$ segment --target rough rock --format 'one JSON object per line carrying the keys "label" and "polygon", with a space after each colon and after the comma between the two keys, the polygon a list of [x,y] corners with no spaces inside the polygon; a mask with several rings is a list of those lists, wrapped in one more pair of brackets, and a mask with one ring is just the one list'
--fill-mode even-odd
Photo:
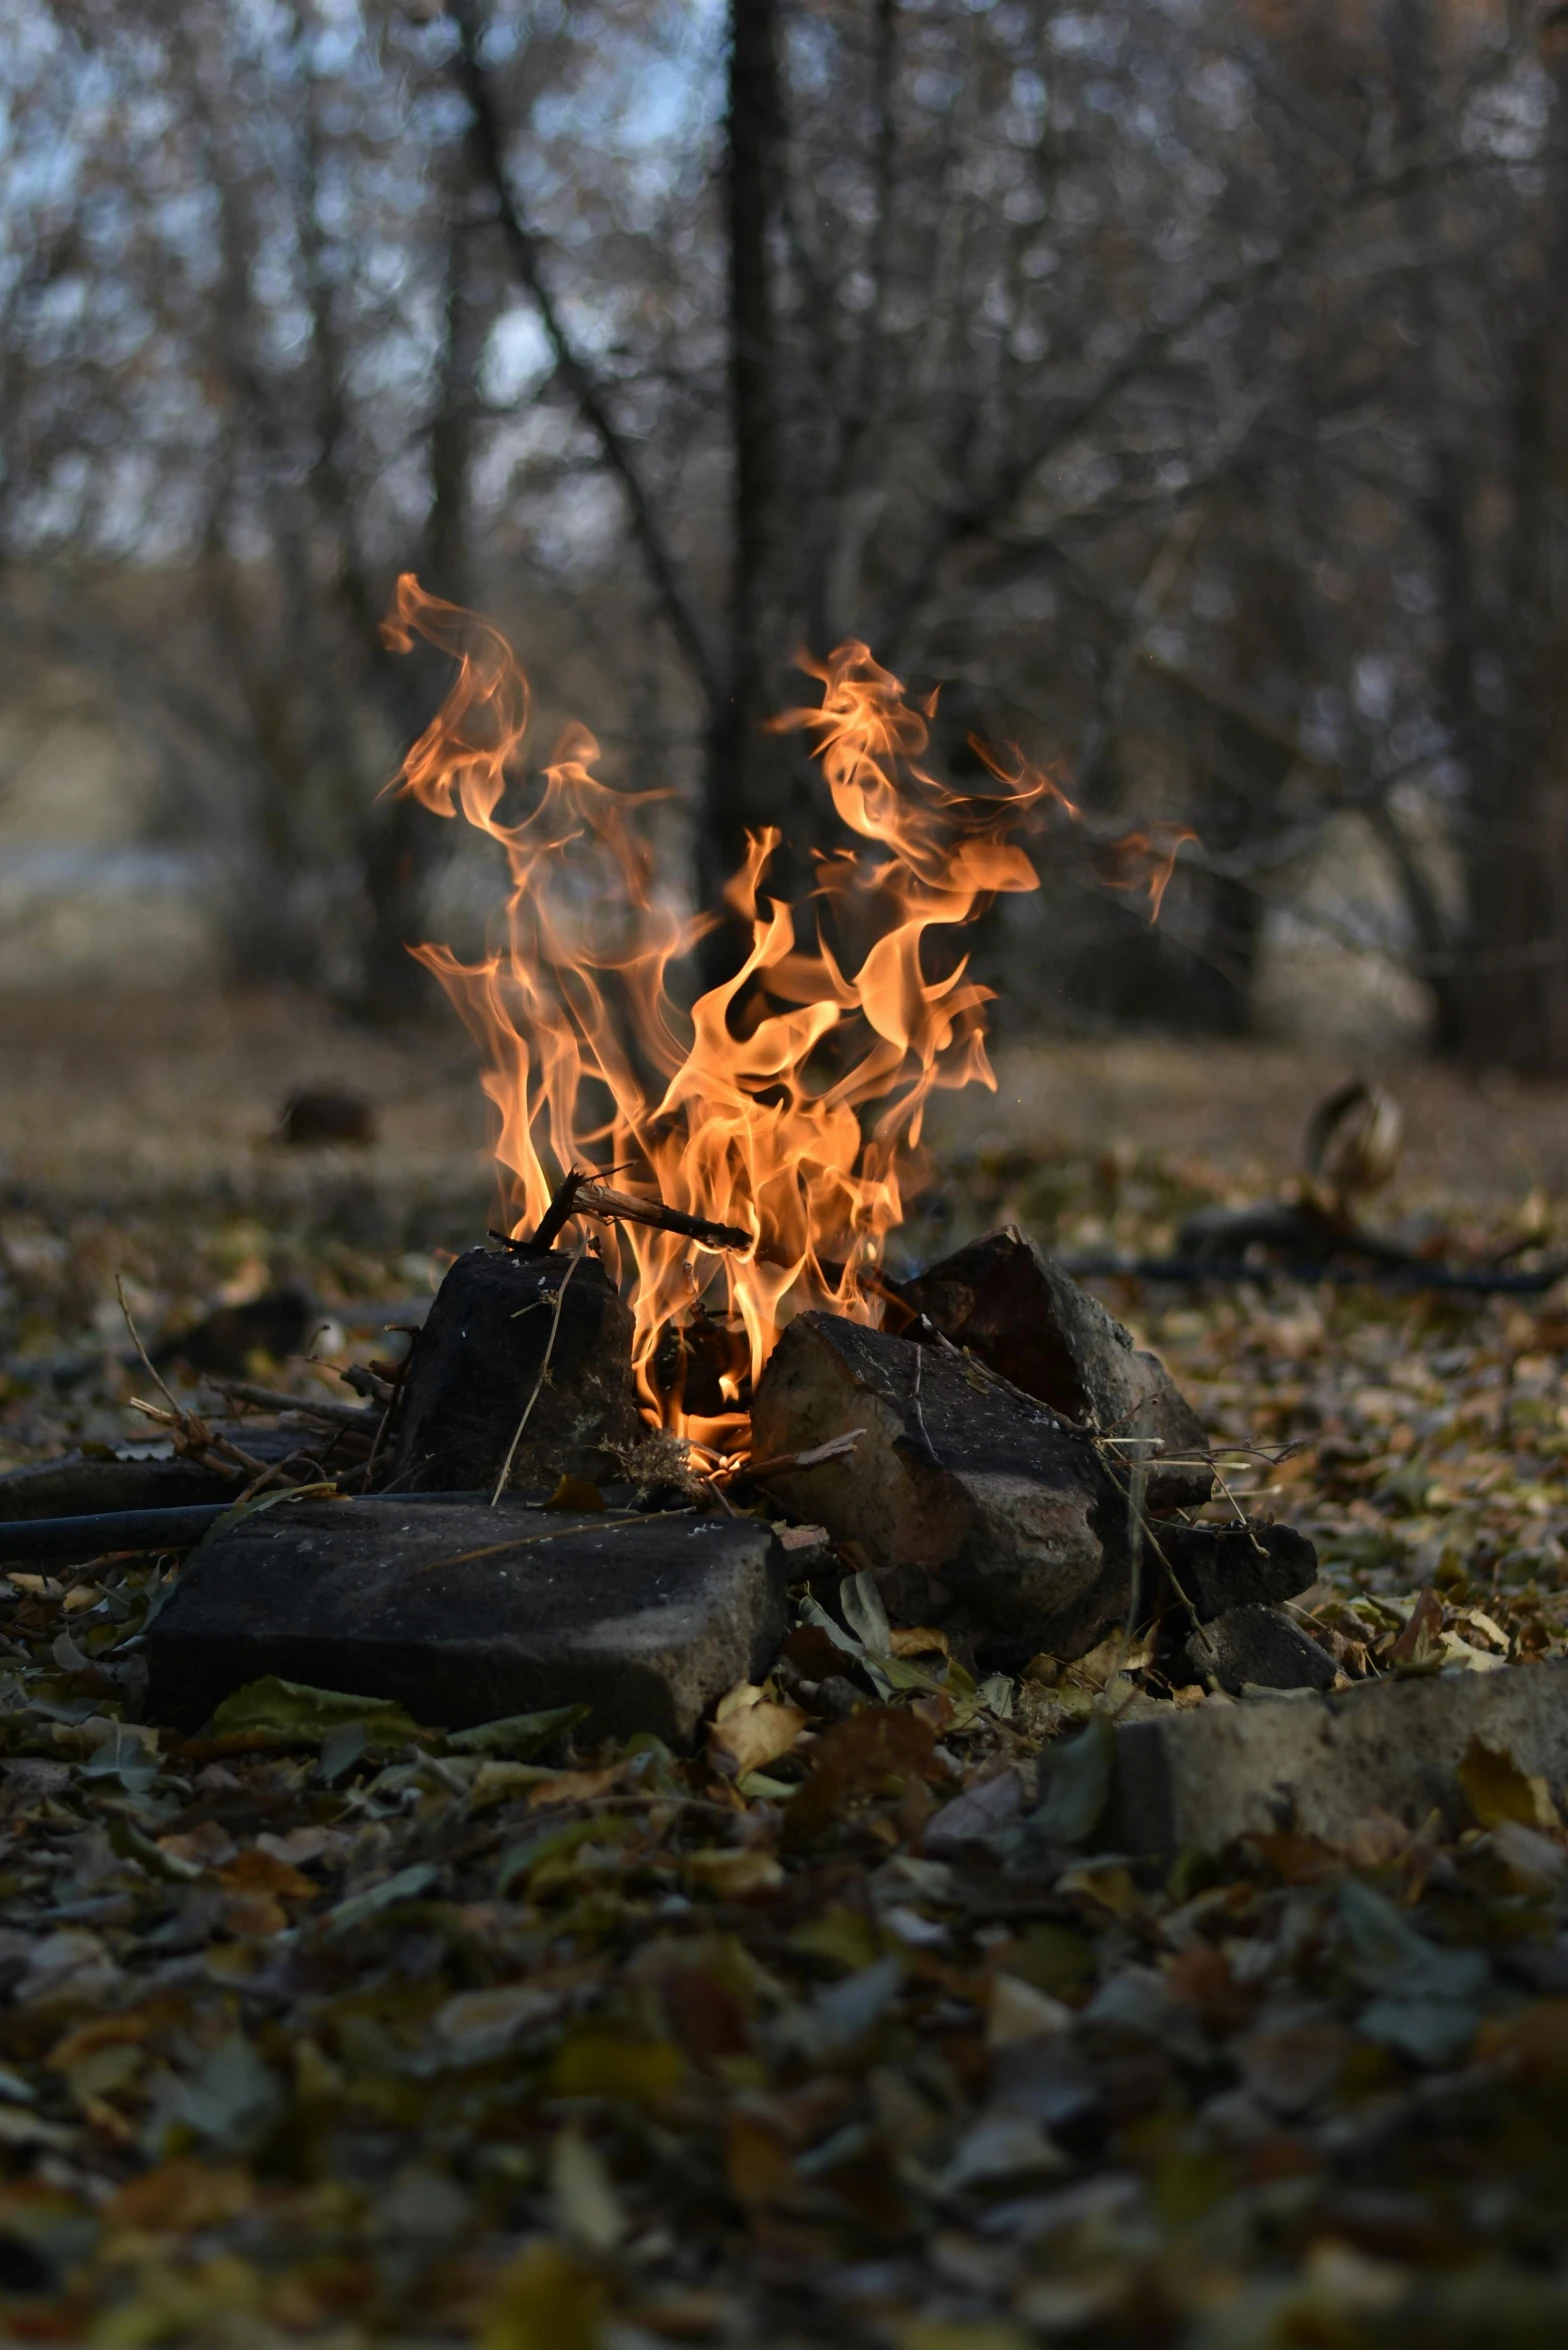
{"label": "rough rock", "polygon": [[857,1541],[876,1572],[891,1614],[908,1622],[959,1619],[988,1663],[1019,1665],[1041,1649],[1072,1657],[1091,1647],[1125,1604],[1128,1581],[1125,1500],[1088,1436],[956,1356],[822,1313],[807,1313],[788,1326],[765,1368],[752,1401],[753,1450],[756,1458],[788,1455],[855,1428],[864,1431],[852,1453],[804,1470],[772,1474],[767,1486],[793,1515],[822,1522],[838,1542]]}
{"label": "rough rock", "polygon": [[631,1372],[632,1318],[596,1257],[475,1248],[451,1265],[417,1342],[405,1383],[392,1480],[410,1489],[443,1492],[492,1490],[525,1412],[528,1420],[507,1480],[512,1488],[550,1487],[564,1474],[601,1482],[619,1475],[622,1456],[642,1438]]}
{"label": "rough rock", "polygon": [[1157,1581],[1168,1579],[1182,1614],[1206,1624],[1242,1604],[1278,1604],[1308,1589],[1317,1575],[1317,1554],[1310,1540],[1292,1528],[1262,1519],[1222,1525],[1162,1525],[1156,1534],[1159,1556],[1148,1562]]}
{"label": "rough rock", "polygon": [[738,1680],[763,1677],[786,1630],[785,1558],[764,1523],[674,1513],[633,1522],[544,1511],[517,1502],[400,1504],[393,1496],[344,1503],[278,1506],[234,1526],[193,1558],[149,1634],[148,1719],[194,1731],[232,1690],[268,1673],[325,1688],[395,1699],[418,1721],[448,1729],[580,1701],[591,1707],[584,1734],[595,1738],[651,1730],[672,1745],[689,1746],[705,1709]]}
{"label": "rough rock", "polygon": [[1234,1695],[1250,1685],[1272,1689],[1329,1688],[1337,1670],[1330,1654],[1282,1610],[1268,1605],[1246,1604],[1229,1609],[1190,1633],[1185,1644],[1186,1662],[1195,1681],[1215,1682]]}
{"label": "rough rock", "polygon": [[[1157,1357],[1136,1347],[1129,1332],[1015,1226],[978,1240],[914,1279],[897,1285],[897,1296],[943,1335],[1072,1422],[1098,1431],[1158,1437],[1166,1454],[1190,1453],[1207,1445],[1201,1423]],[[1202,1463],[1151,1467],[1147,1499],[1151,1509],[1200,1506],[1212,1493],[1212,1473]]]}
{"label": "rough rock", "polygon": [[1466,1817],[1456,1775],[1472,1739],[1508,1755],[1527,1776],[1543,1776],[1555,1794],[1568,1782],[1568,1663],[1546,1663],[1485,1673],[1462,1671],[1372,1683],[1326,1694],[1306,1693],[1170,1711],[1166,1719],[1131,1722],[1115,1731],[1110,1798],[1096,1840],[1105,1848],[1170,1858],[1183,1849],[1217,1851],[1244,1834],[1292,1827],[1330,1841],[1342,1839],[1375,1808],[1417,1826],[1435,1807],[1452,1827]]}

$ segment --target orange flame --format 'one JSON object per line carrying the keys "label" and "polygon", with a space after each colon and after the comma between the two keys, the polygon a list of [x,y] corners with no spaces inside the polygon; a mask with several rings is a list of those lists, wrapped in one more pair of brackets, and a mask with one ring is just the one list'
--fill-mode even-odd
{"label": "orange flame", "polygon": [[[840,819],[865,844],[819,857],[815,939],[802,942],[794,908],[763,892],[779,833],[757,832],[725,896],[750,933],[751,949],[734,975],[680,1011],[669,975],[715,918],[684,915],[657,890],[650,851],[631,819],[659,793],[616,791],[592,774],[599,748],[584,728],[570,728],[530,799],[514,818],[514,768],[528,719],[528,684],[501,635],[477,618],[428,595],[404,574],[385,634],[404,651],[416,633],[454,656],[459,669],[441,711],[407,756],[395,785],[443,816],[463,815],[504,849],[510,873],[504,944],[471,965],[436,944],[414,950],[441,981],[483,1052],[515,1234],[534,1229],[569,1169],[621,1170],[669,1207],[745,1230],[749,1248],[719,1253],[656,1228],[613,1226],[599,1241],[612,1274],[629,1275],[639,1387],[648,1416],[698,1441],[730,1443],[743,1431],[742,1380],[759,1372],[783,1320],[813,1304],[873,1322],[881,1313],[873,1272],[920,1165],[923,1112],[934,1089],[994,1082],[983,1040],[983,1007],[992,992],[966,975],[966,957],[933,980],[922,965],[927,933],[959,930],[1002,893],[1034,889],[1039,876],[1014,834],[1036,829],[1051,807],[1079,816],[1056,782],[1019,759],[1015,773],[983,753],[999,788],[984,796],[956,794],[921,768],[930,718],[859,642],[802,667],[822,685],[821,706],[788,713],[774,725],[808,733]],[[1114,887],[1147,887],[1154,913],[1184,833],[1101,845],[1101,877]],[[687,1359],[707,1357],[710,1410],[687,1410],[660,1344],[689,1315]],[[826,935],[830,923],[841,937],[872,936],[856,970],[846,969]]]}

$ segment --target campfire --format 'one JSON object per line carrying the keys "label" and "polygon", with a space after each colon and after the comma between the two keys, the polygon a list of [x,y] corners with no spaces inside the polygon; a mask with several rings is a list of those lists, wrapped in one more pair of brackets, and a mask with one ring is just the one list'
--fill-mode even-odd
{"label": "campfire", "polygon": [[[396,785],[442,817],[461,816],[502,848],[510,876],[503,943],[474,963],[434,944],[416,950],[444,986],[485,1055],[484,1085],[500,1116],[496,1150],[512,1243],[591,1247],[632,1312],[632,1365],[641,1414],[721,1470],[747,1449],[746,1403],[786,1323],[815,1307],[876,1328],[889,1315],[883,1253],[924,1173],[922,1126],[933,1091],[994,1083],[984,1041],[988,989],[969,974],[961,938],[999,896],[1039,886],[1031,849],[1054,823],[1087,828],[1059,781],[1023,758],[975,742],[992,788],[958,793],[924,765],[936,697],[918,704],[860,642],[803,664],[821,698],[774,721],[806,737],[846,841],[820,857],[805,907],[768,894],[779,832],[758,831],[726,893],[728,915],[750,938],[732,976],[685,1002],[678,983],[719,912],[687,913],[656,866],[640,822],[655,793],[611,787],[597,776],[598,745],[573,726],[533,787],[522,776],[529,684],[505,640],[488,624],[427,594],[405,574],[387,634],[403,650],[419,635],[458,662],[445,705],[406,758]],[[1160,824],[1113,839],[1086,837],[1089,861],[1106,886],[1139,893],[1155,919],[1186,829]]]}
{"label": "campfire", "polygon": [[[987,1235],[913,1277],[888,1265],[886,1248],[926,1170],[922,1129],[935,1090],[994,1084],[984,1042],[988,991],[969,970],[964,935],[1001,894],[1036,889],[1040,846],[1070,836],[1107,886],[1137,893],[1154,920],[1185,832],[1171,824],[1103,839],[1041,767],[978,743],[986,789],[956,792],[926,764],[933,713],[856,642],[806,667],[819,699],[775,721],[806,736],[845,838],[821,853],[803,905],[768,893],[779,834],[757,832],[726,893],[735,967],[715,985],[692,980],[692,952],[725,916],[687,911],[652,855],[648,793],[601,781],[593,739],[574,728],[536,781],[524,769],[527,680],[499,633],[404,577],[389,630],[400,647],[423,635],[457,663],[447,700],[405,761],[395,786],[497,843],[510,875],[502,939],[475,962],[436,944],[418,947],[480,1044],[504,1194],[502,1227],[454,1260],[405,1358],[347,1368],[361,1405],[327,1404],[229,1380],[228,1399],[276,1418],[273,1430],[143,1402],[183,1458],[244,1502],[276,1488],[291,1504],[226,1524],[186,1571],[150,1637],[151,1704],[192,1727],[257,1675],[388,1698],[452,1726],[578,1706],[592,1736],[649,1732],[688,1748],[720,1699],[750,1706],[765,1681],[822,1714],[849,1691],[924,1690],[939,1716],[959,1695],[1103,1654],[1118,1675],[1129,1653],[1165,1698],[1258,1681],[1308,1685],[1334,1669],[1323,1648],[1278,1610],[1315,1576],[1313,1547],[1285,1526],[1207,1514],[1216,1478],[1202,1427],[1158,1360],[1017,1229]],[[768,1700],[792,1740],[806,1712]],[[120,1524],[118,1538],[156,1540],[173,1529]]]}

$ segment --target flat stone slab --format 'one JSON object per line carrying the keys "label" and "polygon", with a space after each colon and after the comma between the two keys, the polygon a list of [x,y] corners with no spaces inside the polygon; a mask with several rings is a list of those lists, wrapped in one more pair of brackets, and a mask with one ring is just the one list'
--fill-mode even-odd
{"label": "flat stone slab", "polygon": [[770,1667],[786,1629],[786,1557],[767,1526],[756,1521],[669,1513],[637,1520],[549,1512],[506,1499],[494,1510],[477,1501],[404,1503],[384,1496],[338,1504],[279,1505],[226,1532],[193,1558],[149,1633],[148,1719],[194,1732],[226,1695],[263,1674],[401,1702],[416,1721],[448,1729],[581,1701],[591,1708],[583,1730],[590,1739],[651,1730],[673,1746],[689,1746],[706,1710],[727,1688]]}
{"label": "flat stone slab", "polygon": [[1336,1842],[1376,1808],[1416,1825],[1436,1808],[1453,1827],[1463,1814],[1457,1772],[1472,1738],[1509,1754],[1527,1776],[1543,1776],[1556,1795],[1568,1780],[1568,1664],[1545,1663],[1484,1673],[1465,1671],[1373,1683],[1338,1692],[1294,1694],[1198,1708],[1125,1724],[1115,1734],[1110,1801],[1096,1840],[1107,1849],[1172,1857],[1185,1848],[1216,1852],[1242,1835],[1291,1827]]}

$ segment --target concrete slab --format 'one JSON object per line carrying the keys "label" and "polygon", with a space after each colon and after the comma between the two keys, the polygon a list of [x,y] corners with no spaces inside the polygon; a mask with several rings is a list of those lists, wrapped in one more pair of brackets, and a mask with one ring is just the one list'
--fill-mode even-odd
{"label": "concrete slab", "polygon": [[244,1522],[195,1555],[149,1634],[148,1719],[193,1732],[232,1690],[266,1674],[401,1702],[416,1720],[449,1729],[581,1700],[591,1708],[582,1731],[589,1738],[653,1731],[672,1745],[690,1745],[705,1711],[728,1686],[767,1670],[786,1631],[786,1561],[768,1526],[757,1521],[669,1513],[639,1520],[563,1515],[505,1499],[493,1510],[476,1501],[403,1503],[384,1497],[337,1504],[282,1505]]}
{"label": "concrete slab", "polygon": [[1096,1840],[1104,1848],[1169,1857],[1186,1848],[1215,1852],[1244,1834],[1293,1827],[1335,1842],[1377,1808],[1417,1825],[1435,1807],[1452,1826],[1465,1817],[1456,1774],[1472,1738],[1509,1753],[1525,1774],[1544,1776],[1555,1795],[1568,1783],[1568,1663],[1544,1663],[1484,1673],[1465,1671],[1372,1683],[1340,1692],[1291,1694],[1199,1708],[1123,1725],[1115,1734],[1110,1800]]}

